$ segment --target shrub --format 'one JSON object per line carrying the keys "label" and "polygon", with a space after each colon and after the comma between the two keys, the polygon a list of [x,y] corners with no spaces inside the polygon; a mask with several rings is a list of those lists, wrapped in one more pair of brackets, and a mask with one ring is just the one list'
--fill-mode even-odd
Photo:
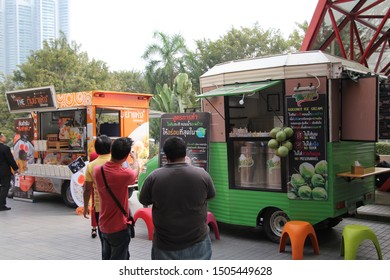
{"label": "shrub", "polygon": [[149,159],[153,158],[154,156],[158,155],[159,151],[159,145],[155,143],[150,143],[149,146]]}
{"label": "shrub", "polygon": [[390,155],[390,142],[377,142],[376,145],[376,153],[380,155]]}

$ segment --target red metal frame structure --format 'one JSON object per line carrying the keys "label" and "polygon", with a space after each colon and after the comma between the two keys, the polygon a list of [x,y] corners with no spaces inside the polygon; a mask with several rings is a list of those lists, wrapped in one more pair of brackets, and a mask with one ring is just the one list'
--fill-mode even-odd
{"label": "red metal frame structure", "polygon": [[373,70],[375,72],[390,76],[390,0],[319,0],[315,11],[302,45],[301,51],[314,50],[320,50],[352,60],[357,61]]}

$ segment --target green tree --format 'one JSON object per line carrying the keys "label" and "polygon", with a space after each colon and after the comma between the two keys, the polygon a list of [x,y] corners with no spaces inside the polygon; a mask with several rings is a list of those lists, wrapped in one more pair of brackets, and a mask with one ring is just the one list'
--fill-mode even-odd
{"label": "green tree", "polygon": [[171,89],[173,86],[173,81],[177,74],[184,71],[183,57],[187,51],[184,38],[178,34],[171,36],[162,32],[155,31],[153,37],[158,42],[148,45],[142,57],[147,61],[146,72],[146,78],[151,89],[155,89],[157,84],[167,84]]}
{"label": "green tree", "polygon": [[296,28],[294,28],[293,32],[290,34],[287,40],[287,44],[291,52],[292,51],[299,51],[301,47],[305,34],[308,28],[308,23],[309,22],[305,21],[302,23],[301,24],[296,22]]}
{"label": "green tree", "polygon": [[0,73],[0,131],[8,136],[9,145],[13,140],[11,136],[14,134],[14,119],[19,118],[25,116],[25,114],[10,114],[6,100],[5,92],[14,90],[15,86],[12,80],[11,76],[4,76],[4,74]]}
{"label": "green tree", "polygon": [[288,45],[286,41],[283,37],[280,30],[271,29],[263,30],[256,22],[252,28],[243,27],[240,29],[233,28],[225,35],[214,41],[204,39],[195,41],[196,45],[196,52],[197,59],[200,63],[203,73],[205,72],[216,64],[239,59],[251,58],[273,54],[279,54],[288,50]]}
{"label": "green tree", "polygon": [[107,65],[102,61],[93,59],[89,61],[87,53],[80,51],[80,46],[73,41],[70,45],[63,33],[59,39],[44,41],[43,48],[34,52],[28,57],[26,62],[19,66],[19,69],[14,71],[14,80],[17,84],[19,88],[31,88],[52,85],[55,87],[56,91],[61,93],[68,92],[73,92],[96,89],[105,90],[109,90],[110,82],[110,77]]}
{"label": "green tree", "polygon": [[200,92],[199,77],[204,73],[217,64],[235,60],[251,58],[268,55],[284,53],[288,51],[295,51],[299,50],[305,33],[308,27],[306,20],[303,24],[296,23],[297,27],[289,36],[287,40],[285,40],[280,30],[271,29],[263,30],[256,22],[251,28],[245,27],[238,29],[233,27],[227,33],[216,40],[202,39],[195,41],[196,46],[195,51],[188,51],[184,58],[184,62],[185,68],[193,85],[194,92]]}
{"label": "green tree", "polygon": [[110,90],[117,91],[129,92],[142,93],[150,93],[151,91],[142,72],[132,70],[134,71],[115,71],[110,73],[111,79],[111,83]]}

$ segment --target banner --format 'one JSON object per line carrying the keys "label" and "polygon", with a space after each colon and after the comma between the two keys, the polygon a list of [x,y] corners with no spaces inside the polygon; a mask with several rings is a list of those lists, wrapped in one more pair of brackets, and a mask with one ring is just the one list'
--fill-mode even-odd
{"label": "banner", "polygon": [[21,118],[15,120],[14,127],[15,134],[14,139],[14,157],[19,169],[20,176],[15,176],[15,183],[14,198],[19,198],[24,200],[28,200],[32,202],[33,198],[33,192],[32,187],[34,183],[34,177],[30,176],[25,176],[24,173],[26,172],[28,164],[34,164],[34,146],[32,143],[34,132],[34,122],[32,118]]}
{"label": "banner", "polygon": [[327,117],[326,94],[317,94],[316,98],[308,100],[298,99],[295,97],[286,97],[287,109],[288,126],[294,130],[294,140],[293,155],[289,157],[289,184],[288,197],[291,199],[316,200],[328,200],[327,176],[326,145],[326,123]]}

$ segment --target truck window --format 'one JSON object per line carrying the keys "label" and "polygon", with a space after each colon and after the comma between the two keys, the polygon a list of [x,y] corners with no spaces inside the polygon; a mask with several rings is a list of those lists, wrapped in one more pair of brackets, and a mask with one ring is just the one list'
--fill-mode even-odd
{"label": "truck window", "polygon": [[96,111],[96,135],[101,135],[103,134],[112,137],[120,137],[120,111],[116,110],[101,108],[97,108]]}
{"label": "truck window", "polygon": [[257,189],[259,190],[282,191],[284,185],[282,181],[281,170],[284,166],[281,159],[275,155],[274,150],[268,148],[267,144],[270,139],[269,133],[272,128],[277,127],[283,127],[284,114],[283,113],[283,104],[282,83],[271,88],[267,88],[267,92],[262,91],[249,94],[230,96],[226,96],[226,110],[227,114],[226,119],[228,131],[227,138],[228,146],[229,174],[231,174],[230,183],[231,188]]}
{"label": "truck window", "polygon": [[232,159],[234,168],[234,187],[269,189],[281,189],[281,161],[279,157],[275,156],[273,151],[267,147],[267,141],[263,141],[258,139],[243,141],[233,141],[233,155]]}

